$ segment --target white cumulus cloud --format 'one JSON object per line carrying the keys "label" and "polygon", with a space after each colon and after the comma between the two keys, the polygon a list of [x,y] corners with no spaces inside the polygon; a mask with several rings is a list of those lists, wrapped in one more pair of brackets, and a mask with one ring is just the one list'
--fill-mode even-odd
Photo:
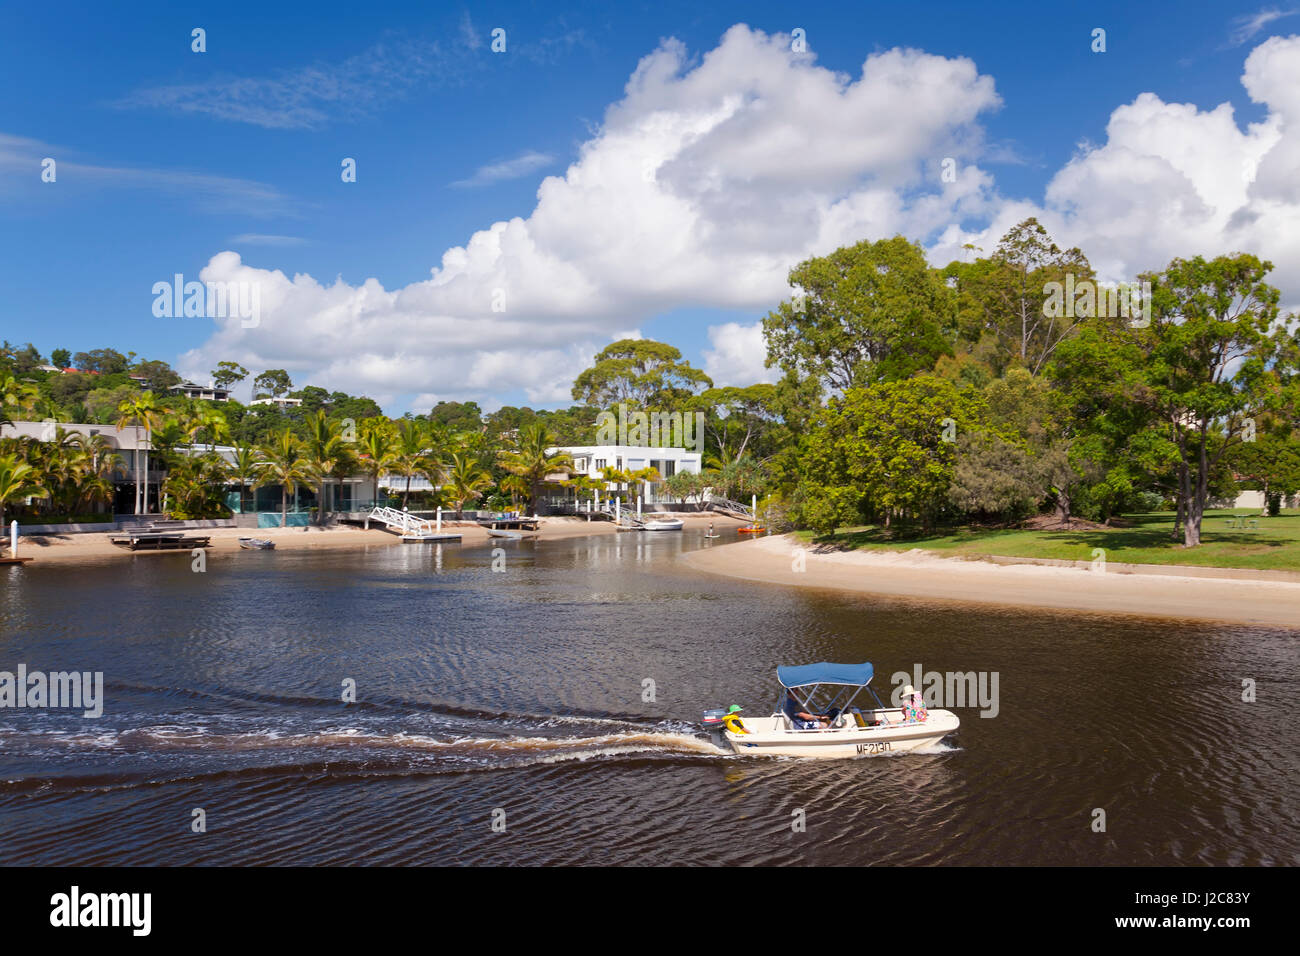
{"label": "white cumulus cloud", "polygon": [[[1240,129],[1228,102],[1208,111],[1143,93],[1113,111],[1103,144],[1083,149],[1051,179],[1042,200],[1004,198],[979,162],[985,153],[980,117],[1002,105],[992,81],[970,61],[899,48],[869,55],[856,77],[824,68],[809,54],[792,54],[789,39],[737,25],[696,62],[677,40],[667,40],[641,60],[619,99],[564,174],[544,178],[531,214],[491,225],[445,253],[426,280],[390,290],[373,278],[356,285],[254,267],[230,251],[212,258],[203,278],[246,278],[262,283],[262,322],[250,330],[229,322],[181,361],[187,375],[229,358],[251,368],[284,367],[301,381],[370,394],[394,412],[432,396],[493,402],[520,389],[535,403],[566,402],[572,377],[619,332],[681,307],[746,309],[757,318],[789,294],[786,275],[798,261],[862,239],[903,235],[928,241],[933,264],[961,257],[968,242],[990,251],[1009,226],[1036,214],[1061,244],[1082,246],[1105,278],[1125,279],[1177,256],[1251,250],[1276,262],[1275,280],[1295,299],[1300,268],[1300,178],[1300,38],[1272,38],[1259,45],[1246,60],[1243,82],[1252,99],[1268,107],[1264,120]],[[712,328],[704,366],[721,384],[766,380],[759,326],[733,322]],[[941,182],[943,159],[956,163],[956,182]]]}

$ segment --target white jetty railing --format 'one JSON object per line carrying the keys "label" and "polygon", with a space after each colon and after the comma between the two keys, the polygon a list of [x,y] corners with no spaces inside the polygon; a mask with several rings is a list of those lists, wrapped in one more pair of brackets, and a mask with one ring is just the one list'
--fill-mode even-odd
{"label": "white jetty railing", "polygon": [[711,495],[707,497],[707,505],[713,510],[752,522],[755,520],[754,510],[751,506],[719,496]]}
{"label": "white jetty railing", "polygon": [[381,522],[390,530],[398,530],[403,536],[414,535],[431,535],[435,533],[435,523],[429,519],[420,518],[407,512],[389,507],[375,507],[367,517],[367,526],[370,520],[375,520]]}
{"label": "white jetty railing", "polygon": [[625,529],[642,528],[647,520],[643,517],[637,514],[635,510],[622,506],[621,502],[615,503],[608,500],[601,501],[595,512],[605,515],[615,522],[619,527]]}

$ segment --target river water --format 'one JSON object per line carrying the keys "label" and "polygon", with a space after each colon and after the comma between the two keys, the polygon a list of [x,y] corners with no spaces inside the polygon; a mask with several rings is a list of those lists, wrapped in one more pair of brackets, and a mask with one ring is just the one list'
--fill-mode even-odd
{"label": "river water", "polygon": [[[1298,631],[969,607],[762,585],[694,573],[676,558],[684,550],[718,545],[693,531],[501,543],[495,572],[492,546],[396,546],[363,551],[253,552],[209,556],[206,573],[193,573],[188,555],[140,555],[88,566],[0,568],[0,671],[103,671],[106,700],[98,720],[67,710],[0,709],[0,861],[11,864],[1300,864],[1296,810]],[[961,730],[926,753],[831,761],[733,757],[695,734],[702,709],[736,703],[765,714],[776,699],[775,666],[818,661],[874,662],[882,698],[897,670],[998,674],[997,716],[960,707]],[[1256,702],[1242,703],[1242,680],[1255,681]],[[355,681],[356,703],[343,703],[345,681]]]}

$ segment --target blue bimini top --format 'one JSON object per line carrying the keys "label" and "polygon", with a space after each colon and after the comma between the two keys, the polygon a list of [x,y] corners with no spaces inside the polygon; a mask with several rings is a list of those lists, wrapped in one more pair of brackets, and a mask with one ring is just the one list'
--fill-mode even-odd
{"label": "blue bimini top", "polygon": [[872,663],[850,664],[820,662],[812,664],[795,666],[779,666],[777,670],[778,679],[784,688],[792,688],[825,683],[838,685],[863,686],[869,683],[873,675]]}

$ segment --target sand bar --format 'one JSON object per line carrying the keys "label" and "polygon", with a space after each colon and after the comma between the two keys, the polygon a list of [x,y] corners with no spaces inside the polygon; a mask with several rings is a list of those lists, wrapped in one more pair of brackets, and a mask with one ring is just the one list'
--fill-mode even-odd
{"label": "sand bar", "polygon": [[1224,578],[1208,576],[1215,569],[1196,569],[1196,575],[1181,575],[1169,568],[1154,574],[1102,572],[1070,567],[997,563],[944,558],[927,551],[821,551],[809,548],[791,537],[775,535],[683,555],[684,562],[699,570],[753,581],[914,599],[1196,620],[1205,620],[1300,629],[1300,582],[1240,578],[1241,571],[1225,572]]}

